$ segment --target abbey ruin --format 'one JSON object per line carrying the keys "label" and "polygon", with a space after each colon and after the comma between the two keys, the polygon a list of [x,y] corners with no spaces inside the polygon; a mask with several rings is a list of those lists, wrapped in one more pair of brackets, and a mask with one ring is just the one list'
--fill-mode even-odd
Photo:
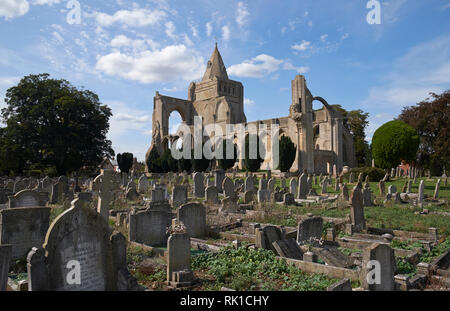
{"label": "abbey ruin", "polygon": [[[269,130],[274,123],[280,127],[279,136],[287,135],[297,147],[296,158],[291,168],[291,172],[306,170],[311,173],[330,173],[330,167],[336,166],[337,170],[341,170],[345,166],[353,167],[356,163],[352,135],[343,125],[343,118],[341,114],[330,106],[324,98],[313,96],[307,87],[305,76],[297,75],[292,82],[292,103],[290,107],[288,116],[256,121],[248,122],[244,112],[244,87],[241,82],[230,80],[225,66],[219,51],[216,45],[211,57],[207,64],[207,68],[201,82],[191,83],[189,87],[187,100],[162,95],[157,92],[154,101],[152,128],[152,142],[146,156],[146,158],[155,147],[161,155],[178,136],[169,135],[169,117],[172,112],[177,111],[186,125],[193,127],[194,117],[199,116],[203,118],[203,124],[217,124],[225,128],[226,124],[241,124],[245,126],[254,124],[258,130],[264,124]],[[313,110],[313,101],[320,101],[323,105],[323,109]],[[270,161],[266,161],[260,168],[265,169]],[[270,148],[270,141],[265,147],[269,152]],[[241,168],[242,163],[238,163]]]}

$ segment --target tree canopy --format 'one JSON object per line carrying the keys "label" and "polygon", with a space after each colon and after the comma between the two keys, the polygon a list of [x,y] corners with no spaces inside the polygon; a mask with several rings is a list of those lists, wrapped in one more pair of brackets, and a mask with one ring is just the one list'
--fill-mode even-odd
{"label": "tree canopy", "polygon": [[376,166],[384,169],[388,169],[398,166],[402,160],[409,162],[414,161],[419,145],[419,136],[417,132],[414,128],[403,122],[398,120],[394,120],[387,123],[377,129],[372,138],[372,151]]}
{"label": "tree canopy", "polygon": [[369,113],[364,113],[361,109],[356,110],[348,111],[344,109],[341,105],[332,105],[333,108],[340,112],[343,116],[343,125],[353,136],[355,155],[358,166],[369,166],[371,161],[371,156],[369,144],[366,140],[366,135],[365,131],[369,123],[368,119],[369,117]]}
{"label": "tree canopy", "polygon": [[109,129],[109,119],[112,115],[110,108],[101,104],[97,95],[89,90],[77,89],[65,80],[50,79],[49,74],[39,74],[23,77],[18,85],[6,90],[6,107],[1,110],[1,120],[6,126],[0,130],[0,171],[11,174],[22,174],[26,171],[33,170],[42,170],[53,168],[57,174],[62,175],[76,171],[83,167],[94,167],[99,165],[105,157],[111,158],[115,156],[111,146],[111,141],[107,140],[106,136]]}
{"label": "tree canopy", "polygon": [[117,156],[117,160],[120,171],[128,174],[133,165],[133,163],[134,157],[132,153],[125,153],[121,154],[118,154]]}
{"label": "tree canopy", "polygon": [[418,154],[416,159],[418,164],[426,168],[432,169],[434,174],[438,174],[445,167],[450,169],[450,90],[438,95],[434,93],[430,93],[431,98],[409,107],[404,108],[398,119],[410,125],[418,131],[420,138],[420,144]]}

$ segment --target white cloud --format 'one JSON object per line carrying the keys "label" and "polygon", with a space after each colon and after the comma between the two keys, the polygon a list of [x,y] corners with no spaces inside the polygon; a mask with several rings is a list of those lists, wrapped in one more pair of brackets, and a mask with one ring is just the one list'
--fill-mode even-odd
{"label": "white cloud", "polygon": [[313,26],[313,22],[311,21],[309,21],[308,24],[309,27],[312,27]]}
{"label": "white cloud", "polygon": [[304,51],[308,49],[309,47],[310,49],[311,42],[305,40],[301,40],[303,41],[299,44],[296,44],[291,47],[293,49],[299,51]]}
{"label": "white cloud", "polygon": [[230,38],[230,33],[231,35],[230,28],[226,25],[222,27],[222,37],[224,41],[228,41]]}
{"label": "white cloud", "polygon": [[244,77],[261,78],[265,76],[278,70],[283,61],[275,58],[269,55],[261,54],[249,60],[245,60],[242,64],[233,65],[228,68],[228,74],[239,77]]}
{"label": "white cloud", "polygon": [[251,106],[255,105],[255,101],[250,99],[244,98],[244,105],[247,106]]}
{"label": "white cloud", "polygon": [[283,66],[283,69],[288,70],[293,70],[297,72],[299,74],[303,74],[308,72],[309,71],[309,67],[301,66],[302,67],[297,67],[288,62],[285,62]]}
{"label": "white cloud", "polygon": [[[291,63],[287,61],[277,59],[269,55],[265,54],[261,54],[249,60],[245,60],[245,61],[239,64],[233,65],[227,69],[229,75],[240,77],[261,78],[265,77],[281,69],[286,70],[293,70],[300,74],[305,73],[309,71],[309,67],[296,67]],[[274,75],[271,79],[278,79],[280,75]]]}
{"label": "white cloud", "polygon": [[239,2],[237,6],[236,19],[237,24],[241,27],[243,27],[247,21],[247,19],[249,15],[248,8],[246,4],[242,2]]}
{"label": "white cloud", "polygon": [[35,5],[48,5],[52,6],[54,4],[58,4],[62,1],[60,0],[32,0],[32,4]]}
{"label": "white cloud", "polygon": [[178,37],[175,34],[176,28],[172,21],[170,21],[165,24],[165,32],[167,35],[169,37],[175,40]]}
{"label": "white cloud", "polygon": [[213,27],[212,28],[212,24],[213,23],[209,22],[206,24],[206,28],[207,36],[210,37],[212,33]]}
{"label": "white cloud", "polygon": [[138,116],[131,115],[127,113],[119,113],[115,115],[115,119],[120,122],[124,121],[124,122],[143,123],[147,123],[151,121],[151,118],[148,116],[142,116],[138,115]]}
{"label": "white cloud", "polygon": [[20,78],[18,77],[0,77],[0,86],[6,87],[10,87],[16,84],[20,81]]}
{"label": "white cloud", "polygon": [[7,20],[21,16],[25,15],[29,10],[29,4],[27,0],[4,0],[0,1],[0,17],[3,17]]}
{"label": "white cloud", "polygon": [[189,49],[184,45],[172,45],[160,50],[146,51],[132,55],[119,52],[114,52],[100,57],[97,62],[96,69],[111,76],[119,76],[126,79],[137,81],[147,84],[159,82],[166,82],[180,79],[189,81],[201,78],[204,65],[204,59],[197,54],[194,50]]}
{"label": "white cloud", "polygon": [[143,27],[156,24],[165,18],[168,15],[163,11],[159,10],[135,9],[131,11],[129,10],[122,10],[118,11],[112,15],[104,13],[96,12],[95,16],[96,20],[100,26],[107,27],[113,25],[111,24],[120,23],[132,27]]}
{"label": "white cloud", "polygon": [[321,36],[320,39],[322,42],[325,42],[328,37],[328,34],[325,34]]}

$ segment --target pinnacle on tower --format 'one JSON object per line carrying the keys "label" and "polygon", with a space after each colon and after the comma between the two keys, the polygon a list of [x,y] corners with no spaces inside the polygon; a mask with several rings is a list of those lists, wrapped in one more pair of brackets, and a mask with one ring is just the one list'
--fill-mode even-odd
{"label": "pinnacle on tower", "polygon": [[216,45],[211,57],[208,63],[206,71],[203,77],[202,81],[213,79],[215,77],[222,79],[229,80],[225,65],[224,64],[216,43]]}

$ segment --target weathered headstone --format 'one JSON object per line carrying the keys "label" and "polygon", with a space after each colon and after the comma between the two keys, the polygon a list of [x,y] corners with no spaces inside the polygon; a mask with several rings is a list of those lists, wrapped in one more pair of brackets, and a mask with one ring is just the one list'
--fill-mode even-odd
{"label": "weathered headstone", "polygon": [[364,288],[371,291],[395,291],[395,284],[394,277],[396,269],[396,262],[394,254],[394,250],[385,244],[374,244],[365,250],[363,255],[362,278],[363,289]]}
{"label": "weathered headstone", "polygon": [[14,195],[9,197],[9,208],[30,207],[40,207],[45,206],[45,201],[41,195],[36,191],[32,190],[21,190]]}
{"label": "weathered headstone", "polygon": [[200,198],[205,196],[204,179],[203,173],[197,172],[196,172],[193,177],[193,193],[195,197]]}
{"label": "weathered headstone", "polygon": [[205,202],[208,204],[217,204],[219,203],[218,194],[218,189],[214,186],[209,186],[211,187],[207,187],[205,191]]}
{"label": "weathered headstone", "polygon": [[424,180],[421,180],[419,184],[418,197],[418,199],[417,199],[419,203],[423,202],[424,198],[424,193],[425,187]]}
{"label": "weathered headstone", "polygon": [[181,205],[186,203],[188,198],[187,187],[188,186],[180,185],[174,185],[172,192],[172,205],[173,207],[177,207]]}
{"label": "weathered headstone", "polygon": [[29,290],[36,291],[86,291],[131,290],[137,288],[137,282],[128,272],[126,260],[126,239],[122,234],[112,231],[104,217],[92,209],[85,207],[82,201],[77,199],[72,202],[72,207],[59,216],[52,224],[48,231],[42,248],[38,246],[33,248],[28,254],[27,261]]}
{"label": "weathered headstone", "polygon": [[201,238],[205,236],[207,231],[206,222],[206,210],[204,204],[194,203],[187,203],[178,208],[177,213],[177,221],[183,223],[190,237],[197,238]]}
{"label": "weathered headstone", "polygon": [[175,288],[179,287],[188,286],[192,284],[194,280],[193,273],[191,269],[191,249],[190,238],[188,233],[174,233],[168,238],[167,263],[167,284]]}
{"label": "weathered headstone", "polygon": [[112,180],[112,175],[113,171],[109,169],[102,169],[101,172],[101,182],[99,190],[99,195],[97,205],[97,211],[107,222],[109,219],[109,205],[111,200]]}
{"label": "weathered headstone", "polygon": [[360,231],[364,230],[366,225],[365,222],[364,212],[363,201],[363,196],[360,188],[358,187],[354,187],[350,198],[351,212],[351,219],[353,227],[355,231]]}
{"label": "weathered headstone", "polygon": [[44,242],[45,236],[49,227],[50,217],[50,208],[44,207],[31,207],[27,208],[17,208],[0,210],[0,244],[8,244],[12,245],[12,258],[13,260],[25,258],[32,247],[36,246],[39,247]]}
{"label": "weathered headstone", "polygon": [[294,239],[286,239],[282,240],[274,241],[272,244],[279,256],[298,260],[302,260],[303,258],[303,252],[299,246]]}
{"label": "weathered headstone", "polygon": [[150,211],[146,210],[129,215],[129,240],[152,246],[165,246],[168,238],[167,229],[171,224],[171,214],[163,211]]}
{"label": "weathered headstone", "polygon": [[138,182],[138,186],[137,189],[138,193],[142,194],[146,193],[149,189],[150,185],[148,181],[148,178],[144,175],[143,175],[139,178]]}
{"label": "weathered headstone", "polygon": [[309,217],[299,222],[298,226],[297,237],[297,243],[307,243],[311,241],[316,241],[320,240],[322,236],[323,226],[323,221],[322,217]]}
{"label": "weathered headstone", "polygon": [[297,198],[300,199],[306,199],[309,190],[308,187],[307,175],[304,173],[300,176],[299,181],[298,194]]}
{"label": "weathered headstone", "polygon": [[[225,197],[234,197],[235,195],[234,184],[230,178],[226,177],[223,180],[221,188],[223,191]],[[220,192],[221,192],[219,189],[217,190]]]}
{"label": "weathered headstone", "polygon": [[433,197],[436,201],[439,197],[439,195],[440,187],[441,179],[438,179],[438,181],[436,183],[435,189]]}
{"label": "weathered headstone", "polygon": [[298,187],[297,179],[293,178],[290,181],[290,193],[295,194],[293,195],[297,195],[297,185]]}
{"label": "weathered headstone", "polygon": [[226,175],[224,170],[217,170],[215,171],[214,172],[215,182],[214,186],[218,189],[219,193],[222,193],[223,189],[222,187],[224,179],[225,179]]}

